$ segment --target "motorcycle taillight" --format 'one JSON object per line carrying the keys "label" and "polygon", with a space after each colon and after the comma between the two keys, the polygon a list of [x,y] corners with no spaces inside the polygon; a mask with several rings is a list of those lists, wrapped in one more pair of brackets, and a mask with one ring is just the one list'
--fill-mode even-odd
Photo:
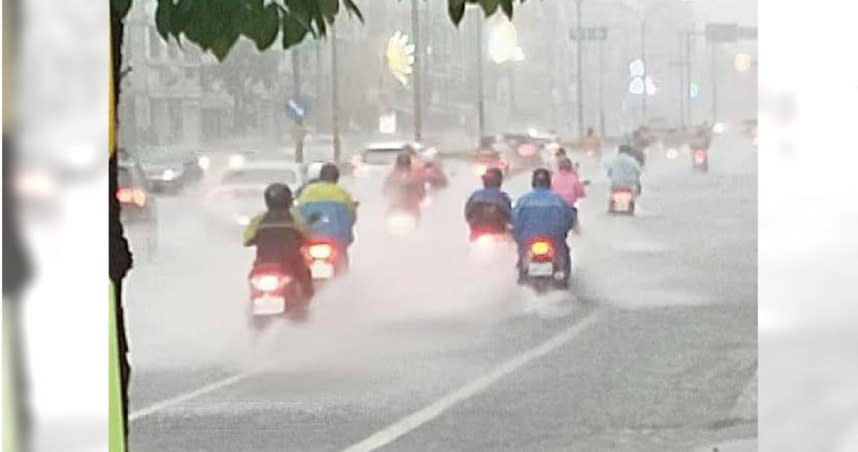
{"label": "motorcycle taillight", "polygon": [[536,240],[531,243],[530,248],[530,252],[533,257],[537,258],[546,259],[553,258],[554,254],[554,248],[553,243],[547,240]]}
{"label": "motorcycle taillight", "polygon": [[251,286],[255,289],[264,292],[271,292],[276,290],[286,283],[286,279],[283,275],[275,274],[258,274],[251,276],[250,281]]}
{"label": "motorcycle taillight", "polygon": [[327,260],[332,258],[334,253],[333,245],[326,243],[317,243],[309,246],[307,251],[310,258],[314,260]]}
{"label": "motorcycle taillight", "polygon": [[705,161],[706,157],[706,151],[704,150],[697,150],[694,155],[697,162],[701,162]]}

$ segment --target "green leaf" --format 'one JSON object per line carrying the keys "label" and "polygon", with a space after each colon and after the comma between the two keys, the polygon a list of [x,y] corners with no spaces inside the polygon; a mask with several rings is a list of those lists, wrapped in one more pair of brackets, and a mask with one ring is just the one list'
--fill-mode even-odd
{"label": "green leaf", "polygon": [[500,0],[500,5],[504,14],[511,20],[513,17],[513,6],[514,0]]}
{"label": "green leaf", "polygon": [[358,7],[353,0],[344,0],[345,7],[349,14],[353,15],[358,18],[361,23],[364,23],[364,18],[362,13]]}
{"label": "green leaf", "polygon": [[465,0],[448,0],[448,14],[454,25],[458,26],[464,16],[465,8]]}
{"label": "green leaf", "polygon": [[339,10],[339,0],[318,0],[322,13],[325,18],[329,23],[333,22]]}
{"label": "green leaf", "polygon": [[262,51],[270,47],[275,40],[280,29],[280,11],[276,5],[272,3],[267,5],[261,15],[259,22],[260,25],[257,39],[254,40],[258,50]]}
{"label": "green leaf", "polygon": [[219,61],[223,61],[229,53],[230,50],[239,38],[237,33],[226,33],[218,36],[211,44],[211,50],[214,55]]}
{"label": "green leaf", "polygon": [[130,9],[131,5],[131,0],[111,0],[111,13],[121,19],[125,17]]}
{"label": "green leaf", "polygon": [[499,0],[479,0],[480,5],[485,13],[486,17],[493,15],[497,11],[499,4]]}
{"label": "green leaf", "polygon": [[156,28],[159,34],[165,41],[169,39],[169,36],[172,30],[171,20],[172,20],[173,11],[175,7],[172,0],[158,0],[155,16],[155,20]]}
{"label": "green leaf", "polygon": [[178,39],[179,35],[187,28],[193,16],[197,11],[194,7],[196,4],[195,0],[179,0],[172,12],[170,23],[170,33],[174,35]]}
{"label": "green leaf", "polygon": [[283,49],[287,49],[301,42],[309,32],[305,27],[292,16],[287,14],[282,19],[282,28],[283,32],[282,41],[282,45]]}

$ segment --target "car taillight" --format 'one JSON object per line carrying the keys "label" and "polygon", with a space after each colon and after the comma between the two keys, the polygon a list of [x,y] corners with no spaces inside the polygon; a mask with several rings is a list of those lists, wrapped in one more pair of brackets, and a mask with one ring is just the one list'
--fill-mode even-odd
{"label": "car taillight", "polygon": [[122,203],[128,204],[133,203],[141,207],[145,205],[146,201],[146,193],[139,189],[122,188],[117,191],[117,199]]}
{"label": "car taillight", "polygon": [[549,257],[553,256],[554,251],[553,244],[547,241],[543,240],[537,240],[531,244],[530,250],[532,255],[536,257]]}
{"label": "car taillight", "polygon": [[255,275],[250,278],[250,283],[253,288],[263,292],[269,292],[277,290],[285,279],[281,275],[269,274],[258,274],[260,275]]}
{"label": "car taillight", "polygon": [[333,248],[330,244],[324,243],[319,244],[315,244],[311,245],[308,249],[308,253],[311,258],[315,260],[326,260],[332,257],[334,252]]}

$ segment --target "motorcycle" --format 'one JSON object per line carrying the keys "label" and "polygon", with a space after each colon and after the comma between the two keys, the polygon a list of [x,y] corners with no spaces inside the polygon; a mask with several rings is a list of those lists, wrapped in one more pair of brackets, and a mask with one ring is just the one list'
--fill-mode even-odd
{"label": "motorcycle", "polygon": [[610,196],[608,209],[610,214],[621,214],[634,215],[635,207],[635,202],[634,191],[628,187],[612,187]]}
{"label": "motorcycle", "polygon": [[286,272],[278,264],[255,263],[249,275],[250,297],[250,322],[253,329],[257,331],[263,330],[275,319],[284,316],[294,321],[304,321],[307,316],[307,309],[310,299],[304,292],[298,280]]}
{"label": "motorcycle", "polygon": [[393,205],[388,211],[386,215],[386,226],[389,233],[396,236],[406,236],[413,232],[417,228],[419,221],[419,209],[411,208],[400,205]]}
{"label": "motorcycle", "polygon": [[692,169],[693,171],[708,172],[708,151],[705,149],[697,149],[693,152]]}
{"label": "motorcycle", "polygon": [[564,259],[569,259],[569,256],[562,256],[556,252],[556,245],[553,239],[545,237],[537,237],[529,241],[525,249],[521,251],[520,262],[520,284],[531,287],[538,293],[544,293],[554,290],[564,290],[568,288],[570,275],[566,273]]}
{"label": "motorcycle", "polygon": [[334,241],[323,238],[313,238],[304,248],[305,259],[310,270],[314,284],[321,282],[328,281],[340,275],[346,271],[348,259],[345,248],[344,250]]}

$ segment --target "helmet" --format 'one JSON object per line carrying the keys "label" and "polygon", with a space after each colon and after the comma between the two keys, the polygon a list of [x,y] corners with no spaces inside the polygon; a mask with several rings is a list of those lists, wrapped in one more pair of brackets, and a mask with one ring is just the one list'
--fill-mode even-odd
{"label": "helmet", "polygon": [[540,168],[533,171],[532,180],[532,184],[531,184],[533,188],[551,188],[551,176],[549,170],[542,168]]}
{"label": "helmet", "polygon": [[503,175],[502,171],[498,168],[488,168],[482,176],[482,180],[485,187],[491,187],[498,188],[502,185],[503,179]]}
{"label": "helmet", "polygon": [[264,193],[265,203],[268,210],[281,210],[288,209],[291,207],[293,200],[293,196],[291,190],[287,185],[280,183],[273,183],[266,188]]}
{"label": "helmet", "polygon": [[631,146],[623,144],[619,146],[618,151],[621,154],[633,155],[633,150]]}
{"label": "helmet", "polygon": [[565,148],[558,146],[555,152],[555,156],[558,157],[565,157],[567,154]]}
{"label": "helmet", "polygon": [[313,162],[308,165],[307,170],[307,176],[308,180],[316,180],[320,179],[320,175],[322,169],[326,163],[322,162]]}
{"label": "helmet", "polygon": [[410,169],[412,162],[412,151],[402,150],[397,155],[395,163],[395,167],[402,169]]}
{"label": "helmet", "polygon": [[571,160],[567,157],[563,157],[558,160],[558,168],[559,170],[568,171],[572,171],[573,169],[573,165]]}
{"label": "helmet", "polygon": [[337,183],[339,179],[340,175],[339,170],[335,164],[331,163],[326,163],[320,168],[319,179],[328,182]]}

